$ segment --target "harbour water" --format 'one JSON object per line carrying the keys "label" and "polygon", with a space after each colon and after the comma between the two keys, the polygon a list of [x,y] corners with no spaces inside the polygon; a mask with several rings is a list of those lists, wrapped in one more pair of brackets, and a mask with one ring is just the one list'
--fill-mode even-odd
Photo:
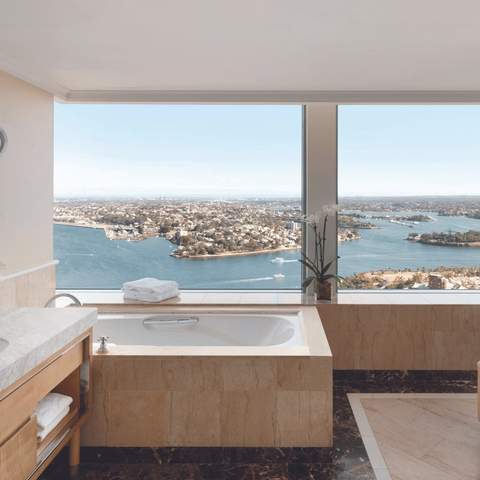
{"label": "harbour water", "polygon": [[[420,212],[432,216],[433,222],[419,222],[411,227],[387,221],[368,218],[368,222],[375,224],[378,228],[367,230],[359,230],[362,239],[339,244],[339,273],[344,276],[362,272],[384,269],[424,268],[428,269],[442,266],[454,266],[463,267],[480,265],[480,248],[432,246],[404,240],[411,233],[445,232],[452,231],[464,232],[470,230],[480,230],[480,220],[468,218],[463,216],[439,216],[433,212]],[[419,212],[388,212],[383,215],[402,216],[411,215]],[[379,212],[361,212],[368,215],[381,215]]]}
{"label": "harbour water", "polygon": [[[176,280],[182,288],[198,289],[282,289],[299,288],[301,271],[298,261],[298,251],[292,250],[254,255],[211,258],[203,260],[177,259],[169,255],[175,247],[168,241],[162,238],[153,238],[138,242],[119,240],[108,240],[102,229],[97,229],[60,225],[54,225],[55,256],[60,262],[57,272],[57,280],[59,288],[114,289],[120,288],[123,282],[144,277],[155,277],[163,279]],[[280,263],[271,261],[277,258],[285,259]],[[282,273],[284,277],[273,276]]]}
{"label": "harbour water", "polygon": [[[182,288],[229,289],[295,289],[300,287],[301,269],[298,260],[299,252],[294,250],[254,255],[226,257],[203,260],[176,259],[168,254],[175,248],[170,242],[162,238],[153,238],[138,242],[130,242],[122,240],[108,240],[102,230],[72,226],[54,225],[55,257],[60,260],[57,277],[59,288],[71,289],[75,288],[112,289],[119,288],[123,282],[147,276],[176,280]],[[463,217],[440,217],[433,213],[426,212],[433,217],[434,222],[421,222],[411,227],[386,220],[367,219],[380,228],[359,231],[362,239],[339,243],[339,273],[344,276],[367,271],[391,268],[396,269],[447,266],[480,266],[480,248],[437,247],[406,241],[406,237],[410,233],[480,230],[480,220]],[[413,212],[395,212],[396,216]],[[284,261],[271,261],[280,258]]]}

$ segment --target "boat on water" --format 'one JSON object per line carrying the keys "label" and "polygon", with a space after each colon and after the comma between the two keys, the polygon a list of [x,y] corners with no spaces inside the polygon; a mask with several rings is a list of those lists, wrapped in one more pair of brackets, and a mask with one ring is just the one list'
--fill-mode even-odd
{"label": "boat on water", "polygon": [[276,257],[270,261],[272,262],[270,263],[284,263],[285,261],[285,259],[281,257]]}
{"label": "boat on water", "polygon": [[285,275],[281,273],[277,273],[272,276],[276,279],[280,279],[285,278]]}
{"label": "boat on water", "polygon": [[389,222],[395,224],[406,226],[409,228],[413,228],[413,226],[412,222],[398,221],[399,220],[390,219]]}

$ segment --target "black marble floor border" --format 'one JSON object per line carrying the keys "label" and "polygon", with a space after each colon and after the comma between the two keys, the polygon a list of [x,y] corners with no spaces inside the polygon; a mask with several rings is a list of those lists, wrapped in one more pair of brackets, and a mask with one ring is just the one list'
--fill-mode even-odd
{"label": "black marble floor border", "polygon": [[[282,480],[375,480],[374,475],[347,398],[347,393],[450,393],[470,393],[476,391],[476,371],[359,371],[334,371],[334,444],[332,449],[307,448],[82,448],[82,464],[76,477],[80,480],[255,480],[259,479]],[[42,475],[41,480],[69,480],[66,456],[64,452]]]}

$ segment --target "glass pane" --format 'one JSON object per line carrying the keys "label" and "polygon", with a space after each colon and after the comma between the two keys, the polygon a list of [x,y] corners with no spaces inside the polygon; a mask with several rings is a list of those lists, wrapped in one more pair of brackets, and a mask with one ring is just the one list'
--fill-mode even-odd
{"label": "glass pane", "polygon": [[297,222],[301,214],[302,106],[208,105],[89,105],[55,104],[55,257],[60,260],[57,279],[59,288],[119,289],[125,281],[148,277],[177,281],[181,288],[205,289],[300,289],[301,268],[298,260],[302,231]]}
{"label": "glass pane", "polygon": [[339,253],[339,273],[347,279],[340,288],[355,289],[461,289],[473,290],[480,288],[480,153],[480,106],[447,106],[379,105],[373,106],[343,106],[339,108],[338,179],[340,211],[338,227]]}

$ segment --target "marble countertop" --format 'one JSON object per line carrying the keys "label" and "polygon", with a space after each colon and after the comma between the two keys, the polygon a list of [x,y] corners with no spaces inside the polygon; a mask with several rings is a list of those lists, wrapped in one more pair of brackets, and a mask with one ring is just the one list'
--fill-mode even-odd
{"label": "marble countertop", "polygon": [[10,343],[2,350],[0,344],[0,391],[8,387],[95,324],[97,317],[97,310],[93,308],[21,308],[0,316],[0,339],[5,339]]}

